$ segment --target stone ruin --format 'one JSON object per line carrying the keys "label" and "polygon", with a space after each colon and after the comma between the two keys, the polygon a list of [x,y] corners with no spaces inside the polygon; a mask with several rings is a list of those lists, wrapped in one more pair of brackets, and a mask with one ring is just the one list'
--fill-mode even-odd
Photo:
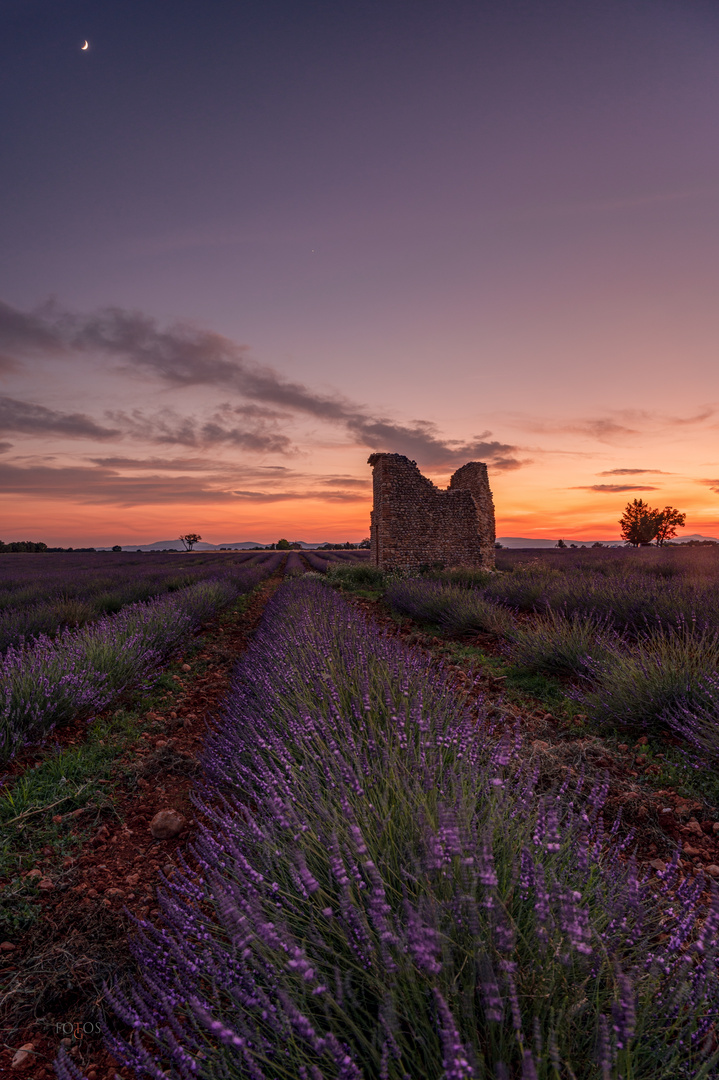
{"label": "stone ruin", "polygon": [[417,570],[424,566],[459,567],[493,569],[495,565],[495,531],[494,508],[486,463],[468,462],[454,473],[446,490],[441,490],[421,474],[415,462],[400,454],[374,452],[367,461],[373,468],[374,507],[371,516],[371,556],[375,565],[384,569]]}

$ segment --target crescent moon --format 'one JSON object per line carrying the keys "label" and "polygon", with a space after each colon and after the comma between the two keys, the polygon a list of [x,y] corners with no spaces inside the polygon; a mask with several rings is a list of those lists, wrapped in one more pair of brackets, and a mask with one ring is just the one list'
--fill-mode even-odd
{"label": "crescent moon", "polygon": [[86,39],[84,43],[81,47],[82,52],[83,51],[88,50],[89,46],[89,43]]}

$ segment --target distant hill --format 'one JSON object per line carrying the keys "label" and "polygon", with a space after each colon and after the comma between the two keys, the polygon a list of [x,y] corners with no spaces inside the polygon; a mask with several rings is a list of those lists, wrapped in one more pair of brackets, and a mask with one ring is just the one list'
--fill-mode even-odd
{"label": "distant hill", "polygon": [[690,534],[680,536],[668,541],[669,543],[678,544],[686,543],[690,541],[707,541],[719,543],[719,538],[701,535],[702,534]]}

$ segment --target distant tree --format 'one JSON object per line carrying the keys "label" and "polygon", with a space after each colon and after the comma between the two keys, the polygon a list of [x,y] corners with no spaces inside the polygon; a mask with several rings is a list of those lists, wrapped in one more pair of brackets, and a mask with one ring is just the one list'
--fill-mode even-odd
{"label": "distant tree", "polygon": [[276,550],[289,550],[291,546],[289,541],[283,538],[278,540],[276,544]]}
{"label": "distant tree", "polygon": [[0,542],[0,552],[27,553],[34,553],[48,550],[47,546],[44,542],[18,541],[7,543]]}
{"label": "distant tree", "polygon": [[358,545],[359,549],[369,549],[371,545],[370,538],[365,538]]}
{"label": "distant tree", "polygon": [[191,551],[197,542],[201,541],[202,537],[198,534],[193,533],[189,533],[179,537],[179,539],[183,544],[186,551]]}
{"label": "distant tree", "polygon": [[290,546],[290,549],[295,550],[302,550],[302,546],[301,543],[297,542],[291,542],[289,546]]}
{"label": "distant tree", "polygon": [[619,522],[622,536],[626,544],[636,547],[649,545],[658,533],[660,512],[653,509],[641,499],[636,499],[628,503]]}
{"label": "distant tree", "polygon": [[123,550],[122,549],[121,545],[115,545],[111,548],[113,552],[120,552]]}
{"label": "distant tree", "polygon": [[503,549],[503,545],[498,541],[496,541],[494,545],[495,549],[499,550]]}
{"label": "distant tree", "polygon": [[559,539],[557,543],[556,547],[560,549],[566,549],[567,546],[563,539]]}
{"label": "distant tree", "polygon": [[685,526],[686,517],[686,513],[681,513],[673,507],[666,506],[663,511],[657,512],[657,528],[655,540],[657,546],[663,546],[670,539],[676,536],[677,528],[681,528]]}
{"label": "distant tree", "polygon": [[603,548],[604,544],[600,542],[594,542],[592,545],[593,548]]}

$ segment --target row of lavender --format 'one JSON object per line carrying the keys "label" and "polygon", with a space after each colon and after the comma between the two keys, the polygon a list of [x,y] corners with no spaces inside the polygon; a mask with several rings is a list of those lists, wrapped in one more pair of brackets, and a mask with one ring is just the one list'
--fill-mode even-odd
{"label": "row of lavender", "polygon": [[[603,829],[604,788],[582,792],[582,784],[540,794],[535,776],[520,764],[518,735],[501,736],[459,708],[448,680],[420,656],[370,626],[320,580],[286,582],[268,606],[262,626],[236,672],[223,723],[205,750],[206,783],[200,802],[205,821],[194,848],[201,879],[186,866],[161,890],[161,925],[141,924],[135,947],[141,977],[130,996],[107,994],[118,1015],[135,1031],[130,1040],[106,1032],[111,1051],[138,1077],[275,1080],[404,1080],[421,1077],[545,1080],[632,1077],[636,1080],[715,1077],[719,1059],[713,1032],[719,999],[716,941],[719,899],[712,883],[710,912],[702,903],[702,878],[677,883],[675,862],[655,882],[639,878],[629,847]],[[59,1080],[78,1080],[80,1073],[63,1052],[57,1064]]]}
{"label": "row of lavender", "polygon": [[11,645],[41,634],[55,634],[62,626],[87,624],[101,616],[116,613],[125,606],[178,590],[226,571],[231,566],[260,564],[270,558],[268,554],[242,553],[238,554],[158,555],[115,553],[77,554],[12,555],[0,560],[0,653]]}
{"label": "row of lavender", "polygon": [[719,546],[704,548],[592,549],[573,551],[497,552],[497,569],[503,572],[481,582],[486,597],[520,611],[550,610],[601,616],[615,630],[632,637],[643,636],[649,627],[659,624],[676,626],[678,621],[695,621],[702,625],[719,626]]}
{"label": "row of lavender", "polygon": [[135,690],[176,649],[199,624],[240,595],[249,592],[284,559],[278,554],[257,567],[226,568],[222,574],[193,584],[168,595],[124,607],[118,614],[103,617],[88,627],[62,630],[54,639],[42,635],[23,647],[10,646],[0,662],[0,760],[7,760],[29,741],[34,740],[79,715],[92,717],[128,690]]}
{"label": "row of lavender", "polygon": [[[619,632],[606,611],[557,610],[538,604],[533,619],[518,619],[507,603],[498,603],[501,587],[467,588],[442,582],[413,579],[390,583],[385,597],[393,609],[420,622],[437,625],[450,634],[485,633],[504,639],[507,656],[526,671],[574,677],[573,693],[591,717],[639,732],[669,729],[685,737],[703,759],[719,759],[719,633],[717,621],[699,623],[696,619],[685,620],[681,615],[670,622],[647,622],[642,632]],[[522,587],[510,582],[503,596]]]}

